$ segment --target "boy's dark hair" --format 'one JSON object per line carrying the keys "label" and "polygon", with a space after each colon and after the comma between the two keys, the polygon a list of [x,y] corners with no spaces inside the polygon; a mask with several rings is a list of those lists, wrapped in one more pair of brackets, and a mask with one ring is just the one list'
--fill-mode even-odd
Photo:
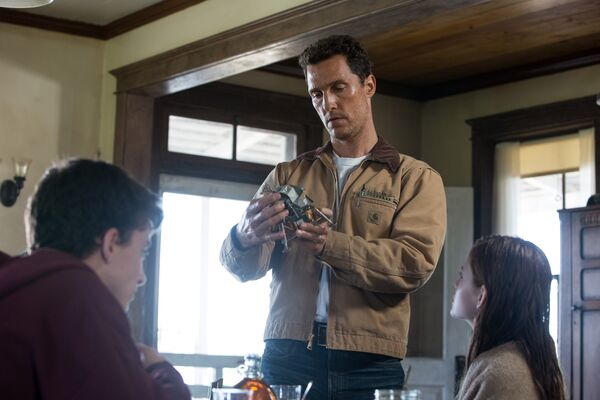
{"label": "boy's dark hair", "polygon": [[99,239],[109,228],[116,228],[119,232],[121,243],[127,243],[133,231],[148,228],[159,228],[163,215],[158,196],[154,194],[130,177],[120,168],[104,162],[81,159],[71,159],[58,164],[48,169],[37,186],[29,202],[26,214],[26,220],[30,250],[41,248],[51,248],[65,252],[80,258],[84,258],[91,254],[99,245]]}
{"label": "boy's dark hair", "polygon": [[308,65],[313,65],[339,54],[346,56],[347,63],[352,72],[359,77],[361,84],[372,72],[372,64],[366,51],[362,45],[353,37],[346,35],[334,35],[329,37],[321,39],[306,48],[299,57],[299,64],[303,70],[306,77],[306,70]]}

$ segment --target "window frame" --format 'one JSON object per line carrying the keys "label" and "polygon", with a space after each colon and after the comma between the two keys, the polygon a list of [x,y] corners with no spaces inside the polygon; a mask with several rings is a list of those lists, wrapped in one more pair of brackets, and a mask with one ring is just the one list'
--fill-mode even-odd
{"label": "window frame", "polygon": [[553,137],[572,133],[585,128],[594,127],[595,143],[596,187],[600,189],[600,107],[596,103],[596,95],[548,104],[467,120],[466,123],[471,126],[472,154],[472,184],[474,192],[474,238],[492,234],[494,169],[495,146],[499,143],[509,141],[523,141]]}
{"label": "window frame", "polygon": [[[308,97],[302,97],[216,82],[155,99],[153,106],[153,125],[147,129],[152,130],[151,155],[148,180],[150,188],[155,192],[160,191],[160,175],[164,174],[261,184],[273,168],[273,166],[185,154],[168,152],[168,125],[169,115],[214,120],[220,122],[235,121],[242,124],[259,128],[284,131],[297,134],[297,154],[322,146],[324,135],[324,128]],[[147,280],[146,285],[139,290],[129,312],[135,337],[147,344],[156,347],[157,343],[158,301],[158,247],[156,236],[153,240],[152,250],[145,262]],[[142,160],[129,159],[127,164],[138,165]],[[132,112],[139,111],[132,104]]]}
{"label": "window frame", "polygon": [[165,174],[199,177],[253,183],[262,183],[274,166],[262,164],[179,153],[168,152],[168,125],[170,115],[234,124],[234,145],[232,157],[235,157],[236,145],[237,125],[241,125],[295,134],[297,138],[296,146],[298,154],[320,146],[323,138],[323,126],[312,106],[309,98],[295,96],[221,83],[213,83],[162,98],[157,101],[155,112],[155,161],[152,176],[153,180],[158,186],[158,175]]}

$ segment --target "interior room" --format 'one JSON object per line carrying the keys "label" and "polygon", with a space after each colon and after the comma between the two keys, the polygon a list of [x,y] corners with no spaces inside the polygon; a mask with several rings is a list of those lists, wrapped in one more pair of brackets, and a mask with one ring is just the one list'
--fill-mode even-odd
{"label": "interior room", "polygon": [[585,205],[600,185],[600,4],[594,0],[545,1],[529,0],[403,0],[315,0],[169,0],[103,1],[85,5],[75,0],[55,0],[47,6],[25,9],[0,8],[0,176],[2,181],[15,177],[14,161],[30,162],[23,186],[13,205],[0,205],[0,250],[15,256],[27,250],[23,216],[36,182],[53,162],[73,156],[114,162],[161,196],[166,217],[145,264],[147,283],[139,290],[128,314],[135,338],[166,354],[183,376],[194,398],[205,398],[216,378],[231,385],[240,379],[236,368],[247,353],[263,353],[263,331],[269,303],[269,276],[254,282],[240,283],[219,264],[219,247],[273,166],[324,144],[329,138],[312,106],[297,56],[311,42],[331,34],[349,34],[362,41],[373,61],[378,93],[373,97],[373,116],[377,133],[401,152],[424,161],[442,175],[447,201],[447,232],[442,254],[430,282],[411,296],[412,309],[407,357],[402,364],[411,371],[406,386],[421,390],[422,399],[454,399],[472,331],[465,322],[449,317],[456,277],[475,239],[495,233],[520,236],[537,244],[548,255],[554,278],[551,295],[550,325],[570,399],[593,399],[600,391],[596,376],[600,363],[599,241],[600,207]]}

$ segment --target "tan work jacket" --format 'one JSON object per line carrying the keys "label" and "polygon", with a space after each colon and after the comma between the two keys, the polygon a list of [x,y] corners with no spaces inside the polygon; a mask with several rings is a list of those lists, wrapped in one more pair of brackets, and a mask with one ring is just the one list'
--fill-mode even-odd
{"label": "tan work jacket", "polygon": [[221,263],[241,281],[258,279],[272,269],[270,311],[265,330],[264,339],[292,339],[310,342],[323,261],[332,267],[329,290],[329,312],[327,324],[327,348],[374,353],[405,358],[410,316],[410,293],[424,285],[434,270],[443,245],[446,226],[446,207],[444,189],[440,175],[423,162],[402,154],[380,138],[369,155],[349,177],[341,194],[339,206],[335,205],[337,193],[337,173],[332,157],[331,143],[277,166],[263,182],[273,188],[285,184],[303,187],[318,208],[328,207],[335,210],[334,226],[328,235],[323,252],[319,258],[306,253],[294,241],[290,242],[290,251],[282,254],[281,245],[271,242],[241,251],[232,230],[221,248]]}

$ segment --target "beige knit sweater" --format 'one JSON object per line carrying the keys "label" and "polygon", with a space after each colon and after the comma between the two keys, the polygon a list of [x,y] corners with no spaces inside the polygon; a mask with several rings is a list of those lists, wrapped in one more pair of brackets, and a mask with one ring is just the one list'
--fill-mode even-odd
{"label": "beige knit sweater", "polygon": [[462,383],[457,399],[462,400],[537,400],[541,398],[536,389],[531,371],[524,357],[513,341],[494,348],[479,355],[470,366]]}

